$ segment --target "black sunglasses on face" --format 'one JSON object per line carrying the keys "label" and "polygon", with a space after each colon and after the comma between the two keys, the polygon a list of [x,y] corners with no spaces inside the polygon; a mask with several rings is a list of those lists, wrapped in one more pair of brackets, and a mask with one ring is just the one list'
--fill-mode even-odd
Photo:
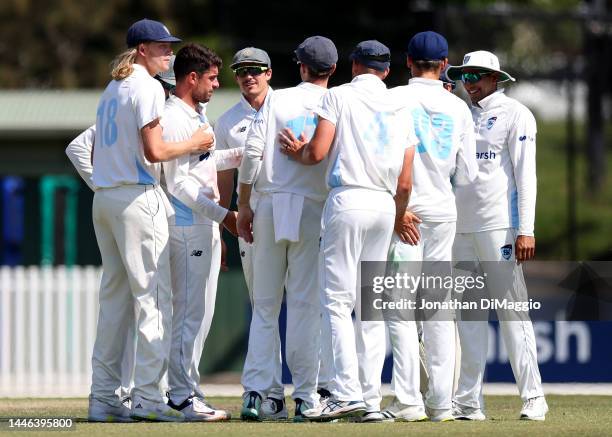
{"label": "black sunglasses on face", "polygon": [[235,69],[234,72],[236,76],[243,78],[249,75],[254,77],[259,75],[267,71],[269,67],[259,66],[251,66],[247,67],[240,67]]}

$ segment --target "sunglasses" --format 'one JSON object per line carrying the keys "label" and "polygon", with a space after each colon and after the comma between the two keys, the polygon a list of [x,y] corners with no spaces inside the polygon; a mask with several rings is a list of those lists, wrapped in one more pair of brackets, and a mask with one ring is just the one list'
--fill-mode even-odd
{"label": "sunglasses", "polygon": [[259,66],[250,66],[246,67],[240,67],[234,70],[234,73],[239,77],[243,78],[249,75],[254,77],[259,75],[267,71],[269,67]]}
{"label": "sunglasses", "polygon": [[474,84],[478,82],[483,78],[490,75],[492,73],[490,72],[464,72],[461,76],[461,81],[464,83]]}

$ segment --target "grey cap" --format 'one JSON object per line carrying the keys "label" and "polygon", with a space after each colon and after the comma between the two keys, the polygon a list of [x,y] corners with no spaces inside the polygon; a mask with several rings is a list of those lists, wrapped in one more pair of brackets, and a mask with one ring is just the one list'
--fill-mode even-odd
{"label": "grey cap", "polygon": [[391,56],[389,48],[377,40],[367,40],[359,43],[354,49],[349,58],[351,60],[355,60],[367,67],[382,71],[389,67]]}
{"label": "grey cap", "polygon": [[294,52],[297,60],[301,63],[306,64],[317,72],[329,70],[333,65],[337,63],[338,55],[336,47],[330,39],[322,36],[311,36],[313,37],[306,38],[297,48]]}
{"label": "grey cap", "polygon": [[158,73],[155,78],[166,83],[167,84],[172,86],[176,86],[176,79],[174,69],[175,55],[172,55],[170,59],[169,68],[167,71]]}
{"label": "grey cap", "polygon": [[234,55],[230,68],[233,69],[243,64],[246,65],[260,65],[265,66],[269,68],[271,67],[271,61],[269,55],[263,50],[258,48],[252,47],[247,47],[240,50]]}

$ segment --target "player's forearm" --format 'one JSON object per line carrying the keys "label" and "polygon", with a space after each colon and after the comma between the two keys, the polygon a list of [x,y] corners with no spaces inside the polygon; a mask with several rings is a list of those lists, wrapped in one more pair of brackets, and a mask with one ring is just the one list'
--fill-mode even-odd
{"label": "player's forearm", "polygon": [[404,158],[401,171],[398,178],[395,197],[394,197],[396,205],[396,212],[397,216],[403,215],[408,205],[409,200],[412,188],[412,171],[415,147],[411,146],[404,151]]}
{"label": "player's forearm", "polygon": [[252,188],[251,184],[240,183],[239,186],[238,203],[238,207],[239,211],[243,206],[249,206],[250,204],[250,200]]}
{"label": "player's forearm", "polygon": [[225,171],[221,171],[217,173],[217,180],[220,197],[219,203],[222,207],[229,208],[231,203],[233,194],[234,186],[234,176],[235,170],[227,170]]}
{"label": "player's forearm", "polygon": [[223,171],[240,167],[244,151],[244,147],[238,147],[232,149],[216,150],[214,153],[214,157],[217,171]]}
{"label": "player's forearm", "polygon": [[227,208],[222,207],[204,193],[201,186],[196,182],[189,179],[185,179],[172,184],[168,188],[169,193],[174,197],[183,203],[192,210],[218,223],[222,222],[228,212]]}
{"label": "player's forearm", "polygon": [[320,153],[317,153],[317,149],[314,149],[311,143],[307,143],[304,147],[298,161],[304,165],[315,165],[322,161],[326,156]]}
{"label": "player's forearm", "polygon": [[167,142],[160,139],[145,148],[145,156],[151,163],[169,161],[183,155],[191,153],[198,150],[197,143],[191,139],[179,142]]}

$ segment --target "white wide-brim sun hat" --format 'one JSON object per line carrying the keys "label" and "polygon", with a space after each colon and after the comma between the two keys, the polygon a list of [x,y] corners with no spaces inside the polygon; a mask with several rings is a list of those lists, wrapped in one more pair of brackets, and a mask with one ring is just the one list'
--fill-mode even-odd
{"label": "white wide-brim sun hat", "polygon": [[462,65],[455,66],[451,66],[447,69],[446,74],[449,79],[455,81],[460,80],[463,70],[467,68],[475,68],[499,73],[499,78],[498,82],[515,81],[515,78],[506,72],[501,70],[498,57],[490,52],[482,50],[468,53],[464,56]]}

